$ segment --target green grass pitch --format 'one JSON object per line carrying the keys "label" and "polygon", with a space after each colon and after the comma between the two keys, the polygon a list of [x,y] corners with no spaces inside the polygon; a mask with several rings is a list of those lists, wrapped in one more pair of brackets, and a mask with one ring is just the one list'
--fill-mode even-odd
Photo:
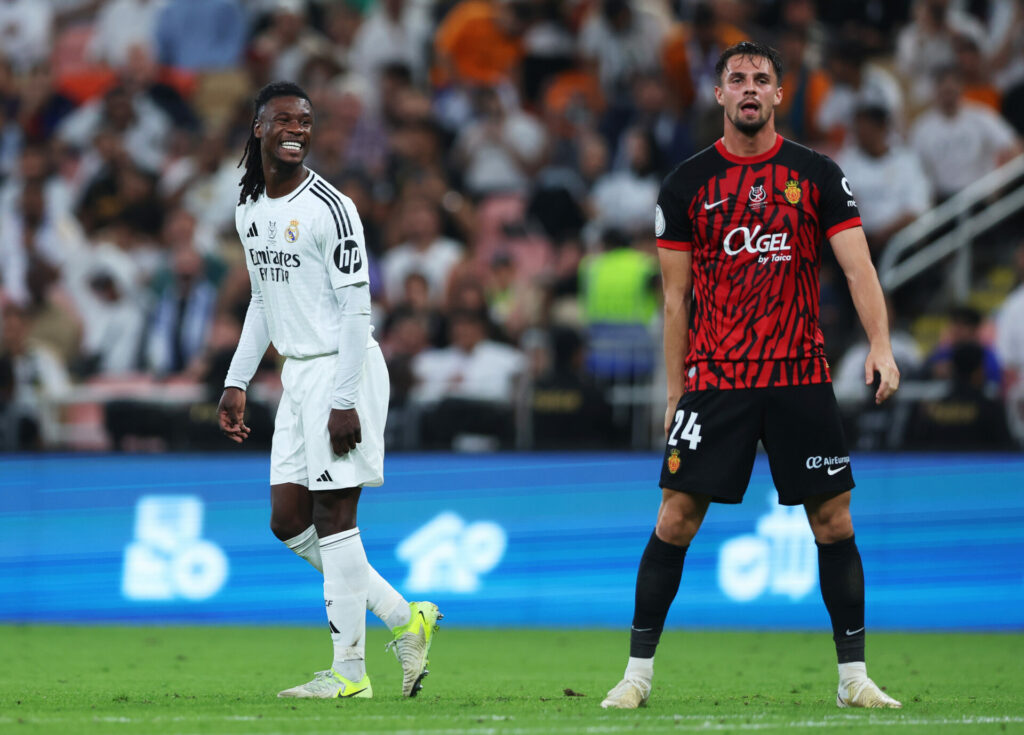
{"label": "green grass pitch", "polygon": [[400,669],[391,654],[384,653],[385,630],[369,628],[367,661],[376,696],[371,700],[296,701],[275,699],[276,691],[303,682],[330,659],[330,642],[326,631],[304,628],[0,626],[0,734],[47,733],[137,735],[248,733],[432,733],[485,735],[559,733],[815,732],[950,733],[1024,732],[1024,634],[871,634],[868,640],[869,674],[905,704],[902,711],[840,711],[834,704],[836,676],[831,639],[824,633],[668,632],[659,651],[653,697],[647,707],[633,712],[600,710],[602,695],[618,680],[625,662],[628,635],[625,631],[471,630],[442,626],[431,653],[431,674],[417,699],[400,698]]}

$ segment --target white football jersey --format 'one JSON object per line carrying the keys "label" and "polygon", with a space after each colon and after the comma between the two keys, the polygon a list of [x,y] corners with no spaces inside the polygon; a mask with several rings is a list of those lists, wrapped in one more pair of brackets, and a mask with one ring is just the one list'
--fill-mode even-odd
{"label": "white football jersey", "polygon": [[[253,291],[262,297],[271,340],[278,352],[286,357],[303,358],[338,352],[340,310],[333,291],[339,287],[369,288],[369,276],[363,229],[353,202],[312,170],[301,185],[285,196],[270,199],[264,192],[256,201],[250,199],[235,209],[236,228],[243,245]],[[375,345],[371,329],[368,346]]]}

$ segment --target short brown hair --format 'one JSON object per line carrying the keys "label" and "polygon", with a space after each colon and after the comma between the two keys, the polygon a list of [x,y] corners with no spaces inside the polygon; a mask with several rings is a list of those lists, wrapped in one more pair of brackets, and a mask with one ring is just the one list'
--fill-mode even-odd
{"label": "short brown hair", "polygon": [[768,45],[750,41],[742,41],[724,50],[715,65],[716,78],[720,80],[728,61],[735,56],[760,57],[767,59],[771,63],[777,78],[777,82],[781,84],[783,73],[783,66],[780,54],[777,50]]}

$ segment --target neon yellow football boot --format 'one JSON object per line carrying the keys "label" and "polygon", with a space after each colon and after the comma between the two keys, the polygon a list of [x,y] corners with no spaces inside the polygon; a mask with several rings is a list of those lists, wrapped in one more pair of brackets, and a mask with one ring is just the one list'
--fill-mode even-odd
{"label": "neon yellow football boot", "polygon": [[277,696],[281,698],[372,698],[372,687],[367,673],[359,682],[353,682],[341,676],[332,669],[318,672],[310,682],[280,692]]}
{"label": "neon yellow football boot", "polygon": [[393,650],[403,669],[402,695],[406,697],[414,697],[422,687],[422,681],[428,674],[428,655],[435,633],[439,628],[437,621],[443,618],[436,605],[430,602],[410,602],[410,622],[393,630],[394,639],[386,645],[386,650]]}

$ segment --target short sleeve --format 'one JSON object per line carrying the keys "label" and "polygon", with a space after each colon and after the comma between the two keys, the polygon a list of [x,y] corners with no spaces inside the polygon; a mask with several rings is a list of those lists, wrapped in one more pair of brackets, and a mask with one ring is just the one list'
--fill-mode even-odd
{"label": "short sleeve", "polygon": [[322,219],[325,263],[333,288],[369,283],[369,271],[362,225],[352,202],[339,199],[329,208],[329,215]]}
{"label": "short sleeve", "polygon": [[997,113],[987,110],[980,110],[980,115],[982,126],[986,131],[995,151],[1000,152],[1012,147],[1017,139],[1013,128],[1006,120]]}
{"label": "short sleeve", "polygon": [[824,165],[822,177],[820,181],[820,226],[827,240],[840,231],[861,225],[861,220],[856,200],[850,183],[838,165],[831,159],[823,156]]}
{"label": "short sleeve", "polygon": [[692,226],[688,213],[688,208],[686,199],[680,192],[675,178],[670,176],[662,185],[655,210],[655,234],[659,248],[688,251],[692,249]]}
{"label": "short sleeve", "polygon": [[245,239],[245,233],[243,232],[243,228],[246,208],[244,204],[236,205],[235,212],[235,219],[236,231],[238,234],[240,240],[244,243]]}

